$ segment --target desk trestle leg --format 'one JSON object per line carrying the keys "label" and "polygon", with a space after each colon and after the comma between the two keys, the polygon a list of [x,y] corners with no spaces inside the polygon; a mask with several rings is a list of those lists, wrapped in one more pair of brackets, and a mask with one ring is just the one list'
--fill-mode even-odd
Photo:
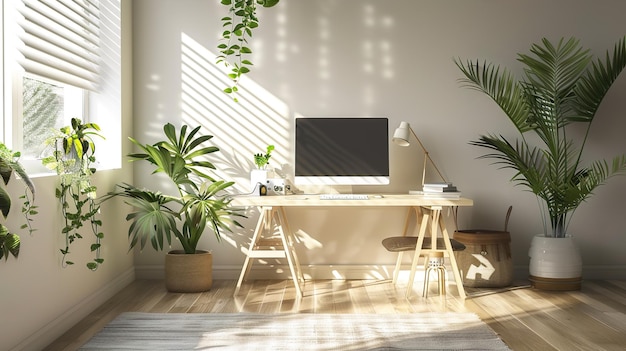
{"label": "desk trestle leg", "polygon": [[[244,263],[235,291],[236,296],[239,292],[242,284],[249,272],[254,259],[282,258],[286,258],[288,263],[297,294],[300,298],[303,294],[300,281],[304,282],[304,278],[294,248],[294,242],[293,235],[288,227],[285,214],[283,208],[263,207],[245,259]],[[265,238],[263,235],[264,232],[271,236],[274,228],[273,220],[278,230],[279,238]]]}
{"label": "desk trestle leg", "polygon": [[[423,209],[423,213],[419,227],[418,238],[413,259],[406,293],[406,297],[409,298],[411,294],[419,257],[422,255],[428,256],[429,251],[438,256],[440,252],[444,257],[447,257],[450,262],[455,281],[460,298],[465,299],[466,295],[462,282],[462,278],[460,274],[444,219],[441,215],[442,208],[438,206],[431,206]],[[423,244],[427,229],[430,229],[431,239],[431,244],[430,249],[423,249]],[[439,231],[445,246],[444,248],[437,248],[437,237]]]}

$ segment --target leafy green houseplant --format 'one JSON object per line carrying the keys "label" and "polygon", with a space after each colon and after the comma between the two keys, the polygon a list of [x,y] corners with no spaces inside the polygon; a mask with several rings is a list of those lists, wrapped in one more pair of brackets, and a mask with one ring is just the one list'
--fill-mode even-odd
{"label": "leafy green houseplant", "polygon": [[[581,203],[591,196],[594,190],[612,176],[626,171],[626,155],[615,156],[611,161],[601,160],[584,164],[583,152],[594,117],[606,93],[626,65],[626,38],[619,40],[611,54],[607,53],[605,59],[594,60],[589,51],[581,47],[577,39],[562,40],[555,45],[546,39],[530,48],[531,55],[520,54],[518,59],[524,66],[524,77],[518,81],[510,71],[495,65],[477,61],[455,62],[466,77],[461,81],[468,86],[486,94],[499,105],[521,135],[519,139],[511,141],[500,135],[484,135],[470,144],[490,150],[482,157],[493,159],[497,165],[514,170],[513,182],[526,188],[538,197],[546,235],[554,237],[565,237],[571,216]],[[579,143],[571,129],[577,125],[584,125],[584,136]],[[542,144],[532,145],[527,134],[534,134]]]}
{"label": "leafy green houseplant", "polygon": [[[21,154],[8,149],[4,143],[0,143],[0,175],[3,181],[4,187],[0,187],[0,211],[5,220],[11,210],[12,201],[9,193],[6,187],[15,172],[24,184],[25,188],[24,195],[20,196],[23,201],[22,212],[25,217],[26,223],[21,226],[21,229],[28,229],[31,234],[34,230],[31,225],[32,217],[37,214],[37,208],[34,204],[35,194],[35,186],[19,161]],[[8,259],[9,255],[17,258],[19,254],[21,243],[19,235],[13,232],[5,225],[0,222],[0,258]]]}
{"label": "leafy green houseplant", "polygon": [[[275,6],[280,0],[221,0],[221,4],[229,7],[229,15],[221,19],[224,29],[222,33],[222,39],[218,47],[220,54],[217,58],[216,64],[222,63],[227,67],[231,68],[230,72],[228,76],[234,84],[224,89],[224,92],[228,94],[236,94],[238,90],[238,86],[241,76],[250,72],[250,68],[253,64],[246,56],[252,54],[252,50],[249,46],[249,40],[252,36],[253,30],[259,26],[259,20],[256,14],[257,9],[257,5],[266,8]],[[236,96],[233,100],[237,101]]]}
{"label": "leafy green houseplant", "polygon": [[266,149],[266,150],[265,154],[261,153],[254,154],[254,162],[258,169],[265,169],[268,164],[271,157],[271,154],[275,147],[274,145],[268,145]]}
{"label": "leafy green houseplant", "polygon": [[[179,133],[172,124],[168,123],[163,128],[165,139],[152,144],[143,144],[131,137],[131,141],[142,151],[128,155],[133,161],[148,161],[154,168],[154,173],[164,173],[176,189],[178,195],[166,195],[157,190],[141,189],[129,184],[118,184],[117,189],[106,196],[104,200],[120,195],[134,210],[125,218],[131,222],[128,233],[131,249],[138,244],[142,250],[149,240],[153,249],[160,251],[171,244],[173,236],[181,244],[183,256],[194,256],[202,251],[197,248],[199,242],[208,225],[219,241],[223,230],[230,231],[230,225],[241,226],[235,219],[243,216],[242,210],[230,206],[232,198],[224,192],[235,183],[216,179],[206,172],[216,168],[205,157],[220,150],[214,146],[203,146],[202,144],[212,139],[213,135],[199,135],[200,126],[193,129],[187,134],[188,126],[183,124]],[[178,278],[168,276],[167,257],[166,258],[166,283],[169,289],[175,291],[198,291],[209,290],[205,287],[187,289],[186,287],[171,289],[168,280]],[[206,273],[200,273],[199,277],[204,277]]]}
{"label": "leafy green houseplant", "polygon": [[94,136],[105,138],[99,133],[100,127],[94,123],[83,123],[80,119],[72,118],[71,125],[62,127],[46,140],[46,144],[53,148],[52,155],[46,157],[42,160],[42,164],[49,169],[55,171],[59,177],[59,184],[56,190],[56,196],[59,200],[64,223],[62,233],[65,237],[65,247],[61,249],[64,267],[75,263],[67,258],[70,253],[70,246],[75,240],[83,238],[81,230],[84,224],[88,224],[94,237],[94,242],[90,245],[90,249],[95,255],[94,259],[86,264],[87,268],[95,271],[104,261],[100,254],[101,240],[105,237],[99,228],[102,224],[98,216],[100,206],[96,199],[97,187],[91,183],[91,177],[96,171],[94,165],[96,161]]}
{"label": "leafy green houseplant", "polygon": [[469,144],[487,149],[488,153],[481,157],[494,160],[495,164],[515,171],[511,182],[526,188],[538,198],[545,233],[534,237],[529,251],[530,261],[530,279],[534,286],[550,290],[579,290],[582,271],[582,260],[568,232],[571,217],[580,204],[591,196],[594,190],[613,176],[626,172],[626,154],[618,155],[609,160],[586,162],[583,153],[594,117],[606,94],[626,65],[626,38],[619,39],[611,53],[607,52],[603,59],[594,59],[589,50],[583,48],[577,39],[560,39],[556,45],[545,38],[540,44],[532,44],[529,54],[519,54],[518,60],[523,66],[523,76],[519,80],[508,70],[490,63],[470,60],[466,62],[455,60],[456,64],[465,76],[461,81],[467,86],[488,95],[501,109],[519,132],[519,138],[513,141],[496,134],[484,135]]}

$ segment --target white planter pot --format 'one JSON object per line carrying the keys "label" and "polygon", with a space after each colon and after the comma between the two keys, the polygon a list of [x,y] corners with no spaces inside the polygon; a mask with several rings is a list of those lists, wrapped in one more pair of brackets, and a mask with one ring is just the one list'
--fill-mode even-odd
{"label": "white planter pot", "polygon": [[529,251],[530,262],[529,269],[531,285],[539,289],[546,290],[580,290],[582,279],[582,259],[578,249],[571,236],[560,238],[546,237],[542,234],[538,234],[532,239]]}
{"label": "white planter pot", "polygon": [[263,185],[267,185],[268,174],[268,170],[264,170],[256,169],[251,171],[250,176],[250,191],[253,192],[253,195],[259,195],[259,183]]}

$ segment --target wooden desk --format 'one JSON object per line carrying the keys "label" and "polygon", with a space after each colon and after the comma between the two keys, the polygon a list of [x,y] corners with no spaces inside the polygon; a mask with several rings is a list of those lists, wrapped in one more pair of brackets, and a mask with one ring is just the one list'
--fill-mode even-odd
{"label": "wooden desk", "polygon": [[[411,213],[415,213],[418,217],[419,226],[417,243],[407,290],[407,297],[412,288],[417,262],[423,250],[422,246],[427,230],[431,233],[433,243],[431,251],[444,252],[450,261],[460,298],[466,297],[459,271],[450,242],[444,219],[441,215],[443,207],[472,206],[474,201],[465,198],[455,199],[442,199],[418,195],[395,194],[385,195],[381,198],[370,195],[368,200],[321,200],[318,195],[257,196],[241,196],[234,199],[231,205],[248,207],[252,206],[259,207],[261,211],[237,285],[235,292],[237,294],[251,267],[252,260],[260,258],[287,258],[294,285],[299,296],[303,294],[301,283],[305,282],[294,247],[295,239],[293,233],[290,229],[285,211],[285,207],[408,207],[407,218],[404,229],[406,236],[408,229],[408,218]],[[272,230],[275,225],[278,229],[279,239],[272,241],[267,241],[263,236],[263,232]],[[436,244],[436,238],[440,230],[446,247],[439,249]]]}

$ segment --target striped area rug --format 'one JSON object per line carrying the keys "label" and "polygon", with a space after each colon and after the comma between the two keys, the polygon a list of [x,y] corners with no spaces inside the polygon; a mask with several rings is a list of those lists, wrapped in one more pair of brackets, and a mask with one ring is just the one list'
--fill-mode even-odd
{"label": "striped area rug", "polygon": [[231,314],[203,314],[123,313],[112,321],[83,346],[81,350],[278,350],[488,350],[510,350],[494,332],[473,313],[433,313],[399,314],[260,314],[241,313]]}

